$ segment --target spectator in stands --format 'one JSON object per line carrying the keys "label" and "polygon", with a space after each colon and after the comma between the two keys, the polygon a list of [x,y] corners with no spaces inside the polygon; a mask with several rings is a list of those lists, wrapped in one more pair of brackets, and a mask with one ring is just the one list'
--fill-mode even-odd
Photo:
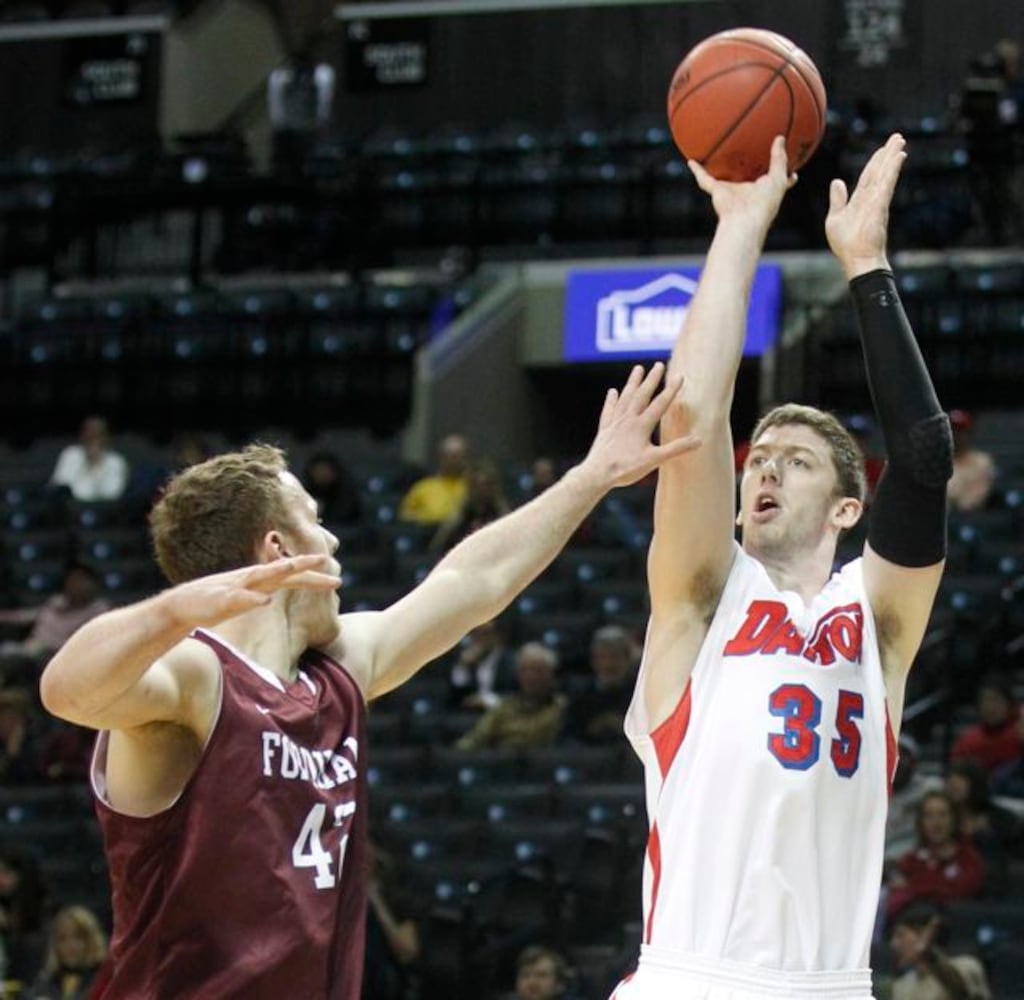
{"label": "spectator in stands", "polygon": [[467,493],[468,443],[463,435],[453,434],[444,438],[439,445],[437,470],[435,474],[422,478],[415,482],[403,498],[399,510],[399,519],[419,523],[439,525],[456,514]]}
{"label": "spectator in stands", "polygon": [[28,690],[21,688],[0,689],[0,783],[5,785],[26,784],[39,780],[37,721],[34,716],[32,700]]}
{"label": "spectator in stands", "polygon": [[400,896],[394,859],[376,844],[371,844],[371,875],[368,890],[366,953],[361,1000],[407,1000],[415,977],[414,969],[421,949],[418,925],[412,914],[414,909]]}
{"label": "spectator in stands", "polygon": [[518,649],[516,660],[516,671],[519,690],[488,711],[471,730],[459,739],[455,745],[460,749],[472,750],[482,748],[525,749],[549,746],[554,742],[562,726],[566,700],[557,690],[558,658],[554,651],[541,642],[527,642]]}
{"label": "spectator in stands", "polygon": [[568,741],[595,745],[615,743],[625,739],[623,727],[625,715],[632,697],[637,665],[637,650],[634,640],[624,628],[613,624],[596,629],[590,642],[590,664],[592,673],[585,688],[572,696],[567,709],[564,736]]}
{"label": "spectator in stands", "polygon": [[46,959],[40,976],[25,995],[25,1000],[85,1000],[89,997],[98,970],[107,955],[106,936],[96,916],[84,906],[74,905],[60,909],[52,920]]}
{"label": "spectator in stands", "polygon": [[430,550],[439,553],[445,553],[470,534],[508,512],[509,505],[505,496],[499,470],[494,463],[488,460],[481,460],[473,463],[468,476],[466,495],[453,516],[440,525],[429,546]]}
{"label": "spectator in stands", "polygon": [[1014,699],[1009,683],[1001,677],[991,676],[982,681],[978,690],[977,701],[978,723],[967,727],[955,741],[951,754],[953,760],[972,759],[990,774],[1012,765],[1024,755],[1024,746],[1020,724],[1020,709]]}
{"label": "spectator in stands", "polygon": [[518,955],[516,963],[516,982],[514,992],[508,996],[507,1000],[555,1000],[555,998],[565,998],[570,978],[570,972],[567,962],[557,951],[540,945],[530,945]]}
{"label": "spectator in stands", "polygon": [[450,704],[452,708],[473,709],[491,709],[500,702],[502,695],[516,691],[516,677],[515,654],[507,644],[505,621],[500,617],[484,623],[470,631],[460,645],[450,673]]}
{"label": "spectator in stands", "polygon": [[922,775],[918,769],[920,749],[916,740],[907,733],[901,733],[898,743],[898,761],[893,781],[885,834],[885,859],[889,861],[899,858],[912,849],[916,841],[917,814],[920,802],[926,793],[942,786],[941,778]]}
{"label": "spectator in stands", "polygon": [[891,919],[911,902],[926,901],[943,905],[956,900],[977,897],[982,890],[985,872],[983,859],[964,832],[959,812],[951,799],[942,790],[926,793],[919,806],[917,827],[918,843],[916,848],[899,859],[889,881],[887,910]]}
{"label": "spectator in stands", "polygon": [[174,437],[170,444],[169,456],[149,461],[138,461],[133,464],[127,496],[144,510],[148,510],[158,497],[166,482],[175,474],[201,462],[211,456],[206,440],[195,432],[182,432]]}
{"label": "spectator in stands", "polygon": [[952,761],[948,769],[945,782],[945,791],[960,811],[963,830],[983,857],[986,868],[986,894],[999,895],[1005,890],[1010,858],[1021,850],[1021,821],[1013,812],[992,801],[989,774],[972,760]]}
{"label": "spectator in stands", "polygon": [[996,475],[996,467],[992,455],[972,445],[973,418],[966,410],[956,409],[949,413],[954,439],[954,472],[947,486],[947,496],[952,509],[961,512],[968,512],[983,508],[988,502],[992,492]]}
{"label": "spectator in stands", "polygon": [[107,421],[102,417],[94,415],[84,419],[79,432],[79,443],[66,446],[58,457],[50,482],[54,486],[67,488],[75,500],[85,502],[117,500],[123,496],[128,485],[129,469],[126,459],[110,447],[110,435]]}
{"label": "spectator in stands", "polygon": [[991,993],[984,968],[978,959],[969,955],[948,956],[936,946],[942,931],[941,917],[935,908],[926,904],[914,904],[903,911],[893,922],[890,943],[897,968],[905,971],[893,984],[892,1000],[991,1000]]}
{"label": "spectator in stands", "polygon": [[554,459],[546,456],[538,456],[532,460],[528,468],[516,477],[515,487],[517,503],[524,503],[541,494],[558,480],[559,476],[557,465]]}
{"label": "spectator in stands", "polygon": [[91,566],[73,561],[65,571],[61,592],[48,598],[40,607],[0,612],[0,622],[8,624],[31,624],[30,633],[21,641],[4,643],[0,650],[1,657],[25,657],[35,661],[47,658],[57,651],[80,626],[110,608],[109,602],[101,595],[99,578]]}
{"label": "spectator in stands", "polygon": [[353,476],[336,455],[327,451],[319,451],[310,456],[305,467],[303,480],[310,495],[316,500],[321,518],[327,524],[345,524],[357,522],[361,518],[362,510],[358,488]]}
{"label": "spectator in stands", "polygon": [[45,887],[36,856],[27,848],[22,849],[12,844],[6,844],[0,850],[0,949],[7,957],[7,977],[23,984],[32,980],[41,966],[45,947],[43,915],[46,898]]}

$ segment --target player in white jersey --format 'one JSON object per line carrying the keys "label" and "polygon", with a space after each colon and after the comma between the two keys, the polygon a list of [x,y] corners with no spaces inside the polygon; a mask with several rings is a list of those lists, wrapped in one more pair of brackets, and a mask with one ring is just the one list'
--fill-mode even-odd
{"label": "player in white jersey", "polygon": [[[652,610],[641,669],[625,729],[645,765],[649,834],[644,873],[644,930],[638,970],[619,985],[614,1000],[751,1000],[773,996],[864,1000],[871,995],[869,951],[881,877],[885,817],[906,676],[922,638],[941,575],[945,552],[945,484],[951,470],[951,436],[899,300],[885,253],[888,209],[905,155],[903,138],[895,134],[868,162],[852,195],[834,180],[825,230],[857,305],[868,379],[890,460],[876,493],[864,555],[833,575],[837,541],[863,514],[863,455],[835,417],[810,407],[787,404],[767,414],[755,429],[741,484],[737,519],[729,413],[743,342],[750,289],[766,233],[793,178],[787,175],[784,145],[776,140],[769,173],[751,184],[721,183],[691,162],[698,185],[711,196],[719,221],[702,276],[669,369],[687,372],[687,381],[661,423],[662,440],[697,432],[705,447],[660,469],[648,571]],[[734,524],[742,528],[742,547],[734,542]]]}

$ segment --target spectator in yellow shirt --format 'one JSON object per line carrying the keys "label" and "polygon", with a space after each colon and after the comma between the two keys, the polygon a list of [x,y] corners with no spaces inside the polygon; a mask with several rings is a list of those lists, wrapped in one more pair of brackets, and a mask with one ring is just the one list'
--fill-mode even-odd
{"label": "spectator in yellow shirt", "polygon": [[468,443],[462,435],[454,434],[444,437],[439,446],[437,472],[415,482],[403,498],[398,512],[401,520],[438,525],[454,517],[459,511],[466,495],[468,482]]}

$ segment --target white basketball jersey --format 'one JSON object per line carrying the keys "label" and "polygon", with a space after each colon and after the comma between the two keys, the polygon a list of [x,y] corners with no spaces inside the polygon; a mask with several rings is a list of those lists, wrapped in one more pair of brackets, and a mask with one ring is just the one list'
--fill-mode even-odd
{"label": "white basketball jersey", "polygon": [[646,655],[626,722],[626,732],[644,764],[650,832],[644,868],[644,943],[654,949],[796,973],[866,969],[881,880],[885,819],[895,754],[874,620],[865,593],[860,559],[835,574],[808,607],[795,592],[777,590],[761,564],[738,548],[725,589],[679,706],[652,734],[643,697]]}

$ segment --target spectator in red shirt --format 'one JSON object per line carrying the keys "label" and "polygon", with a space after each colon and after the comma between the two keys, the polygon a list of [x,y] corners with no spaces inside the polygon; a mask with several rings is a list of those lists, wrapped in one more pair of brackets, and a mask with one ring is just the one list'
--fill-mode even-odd
{"label": "spectator in red shirt", "polygon": [[931,791],[924,796],[919,807],[917,828],[918,846],[900,858],[890,879],[887,911],[891,918],[911,902],[925,901],[940,905],[962,899],[974,898],[981,893],[985,872],[982,857],[963,832],[961,816],[951,798],[943,791]]}
{"label": "spectator in red shirt", "polygon": [[997,677],[990,677],[982,681],[978,691],[977,706],[979,722],[966,728],[955,742],[952,751],[952,760],[972,760],[990,774],[1008,767],[1024,756],[1024,745],[1020,724],[1020,709],[1014,699],[1008,683]]}

